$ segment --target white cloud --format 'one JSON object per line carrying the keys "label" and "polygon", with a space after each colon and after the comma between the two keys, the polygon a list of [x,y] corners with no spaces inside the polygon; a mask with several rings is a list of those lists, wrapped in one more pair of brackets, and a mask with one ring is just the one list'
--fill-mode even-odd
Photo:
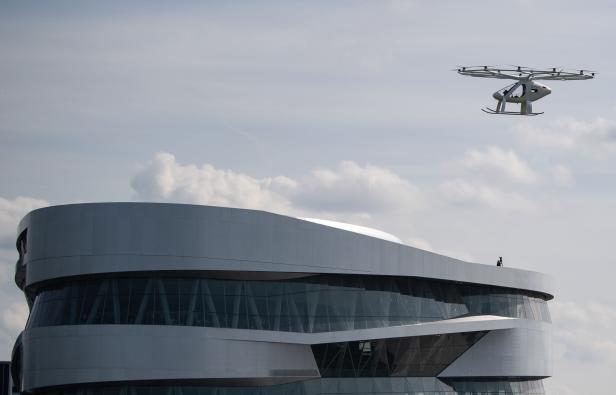
{"label": "white cloud", "polygon": [[533,202],[523,194],[516,192],[514,188],[526,187],[532,184],[537,184],[541,178],[538,172],[522,159],[511,149],[506,149],[496,146],[489,146],[482,149],[472,149],[467,151],[461,159],[450,162],[449,167],[453,174],[458,173],[458,177],[449,178],[440,183],[436,189],[442,199],[450,203],[462,205],[484,207],[506,211],[515,211],[520,212],[533,210],[534,206]]}
{"label": "white cloud", "polygon": [[451,179],[440,184],[438,189],[443,197],[450,202],[458,204],[487,206],[492,208],[511,211],[528,211],[534,208],[532,201],[525,197],[517,193],[504,191],[495,186],[491,186],[480,182],[473,181],[469,181],[462,179]]}
{"label": "white cloud", "polygon": [[532,145],[578,153],[600,158],[610,155],[616,154],[616,121],[610,120],[600,117],[590,121],[582,121],[572,118],[566,118],[555,121],[551,123],[546,127],[540,127],[528,122],[518,124],[516,130],[523,142]]}
{"label": "white cloud", "polygon": [[153,160],[138,172],[131,182],[132,187],[136,191],[138,199],[153,201],[167,201],[261,209],[283,212],[289,211],[289,201],[282,195],[274,191],[277,187],[284,191],[295,187],[292,180],[282,177],[277,177],[269,179],[257,179],[247,175],[227,170],[218,169],[206,163],[201,166],[179,164],[173,155],[168,153],[158,153]]}
{"label": "white cloud", "polygon": [[16,249],[0,247],[0,285],[4,284],[8,280],[12,278],[12,272],[14,269],[14,262],[18,259],[18,255]]}
{"label": "white cloud", "polygon": [[527,163],[520,159],[513,150],[505,150],[496,146],[491,146],[482,151],[476,149],[467,151],[462,161],[463,166],[467,169],[475,171],[483,171],[489,174],[500,177],[505,176],[510,180],[524,184],[531,184],[538,181],[538,176],[532,168]]}
{"label": "white cloud", "polygon": [[554,334],[556,358],[571,360],[572,359],[586,363],[598,363],[609,362],[616,363],[616,309],[611,306],[595,302],[583,304],[574,302],[562,302],[556,301],[551,303],[550,309],[552,314],[555,329]]}
{"label": "white cloud", "polygon": [[293,198],[298,205],[314,210],[330,212],[356,212],[411,211],[421,206],[420,190],[398,175],[388,169],[369,164],[362,166],[352,161],[343,161],[334,169],[323,168],[315,170],[307,177],[303,179],[298,188],[294,191]]}
{"label": "white cloud", "polygon": [[20,302],[15,302],[10,305],[3,311],[2,316],[2,321],[3,327],[9,330],[9,331],[18,332],[22,331],[24,329],[29,313],[29,309],[25,301]]}
{"label": "white cloud", "polygon": [[459,251],[454,251],[437,249],[433,247],[431,243],[421,238],[407,238],[407,244],[416,248],[442,255],[458,259],[469,262],[474,262],[475,258],[471,255],[465,252]]}
{"label": "white cloud", "polygon": [[168,153],[158,153],[152,161],[140,170],[133,179],[131,184],[139,200],[168,201],[261,209],[290,214],[327,213],[331,212],[352,214],[365,217],[372,212],[406,210],[410,211],[418,206],[420,201],[418,189],[390,170],[369,164],[364,166],[351,161],[343,161],[334,169],[322,168],[313,171],[307,176],[296,180],[283,176],[277,176],[259,179],[229,170],[218,169],[209,164],[197,165],[183,165],[178,163],[173,155]]}
{"label": "white cloud", "polygon": [[408,239],[407,240],[407,244],[416,248],[422,249],[423,250],[435,252],[435,251],[431,244],[427,241],[421,238],[410,238]]}
{"label": "white cloud", "polygon": [[4,246],[5,247],[13,245],[17,226],[22,217],[30,211],[48,205],[46,201],[29,197],[24,197],[20,196],[14,199],[7,199],[0,196],[0,247]]}
{"label": "white cloud", "polygon": [[0,197],[0,313],[0,353],[7,355],[17,334],[23,329],[28,316],[28,306],[20,299],[19,291],[13,281],[13,273],[15,261],[18,257],[14,246],[17,226],[22,217],[30,211],[37,208],[47,206],[49,202],[39,199],[27,197],[18,197],[14,199],[8,199]]}

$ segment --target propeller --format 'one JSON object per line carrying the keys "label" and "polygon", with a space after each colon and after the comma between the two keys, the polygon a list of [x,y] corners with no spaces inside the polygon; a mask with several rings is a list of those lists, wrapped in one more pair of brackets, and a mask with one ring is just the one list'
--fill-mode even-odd
{"label": "propeller", "polygon": [[490,66],[486,65],[474,66],[458,66],[457,71],[462,74],[478,77],[494,78],[527,79],[560,79],[564,80],[585,79],[593,78],[597,73],[596,71],[584,69],[571,69],[565,70],[561,67],[535,68],[508,64],[504,67],[500,66]]}
{"label": "propeller", "polygon": [[458,66],[458,68],[463,69],[482,68],[480,69],[487,70],[489,69],[487,68],[497,67],[493,65],[472,65],[470,66]]}
{"label": "propeller", "polygon": [[570,71],[564,71],[564,73],[568,73],[572,75],[575,74],[582,76],[594,77],[597,73],[598,72],[594,70],[582,69],[573,69]]}
{"label": "propeller", "polygon": [[527,69],[531,69],[533,68],[518,66],[520,65],[506,64],[506,66],[509,66],[515,68],[515,70],[519,72]]}
{"label": "propeller", "polygon": [[596,70],[592,70],[580,68],[571,68],[567,70],[562,70],[565,72],[571,72],[579,74],[585,72],[591,73],[593,72],[597,72]]}

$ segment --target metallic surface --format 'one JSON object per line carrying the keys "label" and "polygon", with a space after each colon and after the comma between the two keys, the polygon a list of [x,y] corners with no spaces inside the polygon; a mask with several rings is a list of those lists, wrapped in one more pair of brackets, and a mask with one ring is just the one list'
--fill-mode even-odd
{"label": "metallic surface", "polygon": [[493,285],[535,291],[550,295],[554,294],[551,278],[543,274],[530,271],[469,263],[412,247],[289,217],[260,211],[203,206],[147,203],[111,203],[107,204],[81,204],[50,207],[33,211],[20,222],[19,231],[29,228],[28,237],[29,250],[20,269],[26,271],[26,286],[56,278],[89,274],[164,270],[188,271],[193,270],[277,272],[298,273],[346,273],[412,276]]}
{"label": "metallic surface", "polygon": [[[19,224],[18,235],[25,235],[27,245],[16,267],[16,279],[31,300],[48,284],[91,275],[107,278],[138,273],[160,272],[228,279],[270,280],[296,278],[321,273],[410,276],[495,286],[535,292],[550,300],[553,296],[552,283],[546,275],[529,271],[468,263],[401,244],[290,217],[260,211],[188,205],[139,203],[109,203],[59,206],[36,210],[27,215]],[[533,380],[551,375],[550,324],[544,321],[488,315],[477,315],[418,324],[310,333],[247,329],[168,325],[69,325],[29,327],[23,332],[15,359],[21,358],[21,389],[30,392],[63,386],[167,381],[179,383],[214,383],[221,386],[263,386],[303,381],[321,377],[310,346],[316,344],[487,331],[485,335],[439,374],[439,378],[528,378]]]}

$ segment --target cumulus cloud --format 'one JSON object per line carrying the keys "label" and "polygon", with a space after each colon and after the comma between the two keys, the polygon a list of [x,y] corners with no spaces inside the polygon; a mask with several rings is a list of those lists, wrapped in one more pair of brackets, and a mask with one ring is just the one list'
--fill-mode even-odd
{"label": "cumulus cloud", "polygon": [[2,323],[5,328],[11,331],[18,332],[24,329],[29,313],[29,309],[25,301],[21,302],[15,302],[10,305],[3,311],[2,316]]}
{"label": "cumulus cloud", "polygon": [[8,199],[0,196],[0,285],[12,276],[12,272],[17,255],[15,247],[15,242],[17,226],[22,217],[30,211],[42,207],[47,206],[49,203],[44,200],[21,196],[13,199]]}
{"label": "cumulus cloud", "polygon": [[177,162],[175,156],[165,152],[156,154],[153,160],[140,170],[130,184],[136,192],[138,199],[153,201],[166,201],[239,207],[257,209],[263,209],[281,212],[288,212],[290,204],[287,198],[274,190],[278,189],[284,191],[295,188],[295,181],[284,177],[277,177],[265,179],[257,179],[247,175],[227,170],[218,169],[209,164],[199,166],[191,164],[183,165]]}
{"label": "cumulus cloud", "polygon": [[571,359],[586,363],[616,362],[616,309],[611,306],[597,302],[585,303],[555,301],[551,305],[551,309],[555,330],[554,334],[556,358]]}
{"label": "cumulus cloud", "polygon": [[1,303],[0,318],[0,355],[9,356],[15,340],[18,335],[24,328],[28,318],[29,312],[28,307],[19,291],[15,285],[6,283],[0,289],[0,299]]}
{"label": "cumulus cloud", "polygon": [[0,286],[5,283],[8,279],[12,278],[12,272],[14,269],[14,264],[17,259],[17,251],[13,249],[0,247]]}
{"label": "cumulus cloud", "polygon": [[416,248],[418,248],[423,250],[435,252],[434,248],[433,248],[431,243],[430,243],[424,239],[420,238],[413,237],[408,239],[407,240],[407,244]]}
{"label": "cumulus cloud", "polygon": [[15,241],[14,239],[17,225],[19,221],[28,212],[37,208],[43,207],[49,205],[46,201],[29,197],[24,197],[20,196],[14,199],[7,199],[0,196],[0,247],[9,247],[13,245]]}
{"label": "cumulus cloud", "polygon": [[407,244],[414,247],[424,250],[454,258],[469,262],[474,262],[475,258],[471,255],[465,252],[459,251],[454,251],[438,249],[433,247],[431,243],[421,238],[407,238]]}
{"label": "cumulus cloud", "polygon": [[475,206],[485,206],[497,209],[512,211],[528,211],[534,209],[534,204],[527,198],[515,192],[508,192],[497,187],[488,185],[475,181],[470,181],[459,179],[447,180],[439,185],[438,189],[443,197],[451,203]]}
{"label": "cumulus cloud", "polygon": [[530,210],[534,208],[534,204],[526,195],[529,186],[536,186],[544,177],[528,163],[519,157],[513,149],[506,149],[496,146],[486,146],[488,147],[470,149],[459,159],[449,162],[451,173],[457,175],[447,179],[437,185],[436,190],[440,198],[451,204],[481,207],[500,210],[521,212]]}
{"label": "cumulus cloud", "polygon": [[410,210],[418,206],[420,201],[418,189],[390,170],[369,164],[364,166],[351,161],[343,161],[332,169],[326,168],[316,169],[306,176],[296,179],[279,175],[260,179],[244,174],[216,168],[210,164],[196,165],[181,165],[170,153],[158,153],[153,160],[141,169],[133,179],[131,184],[136,193],[136,199],[155,201],[169,201],[260,209],[290,214],[329,212],[348,213],[362,215],[371,212]]}
{"label": "cumulus cloud", "polygon": [[418,188],[388,169],[368,164],[363,167],[352,161],[343,161],[333,169],[322,168],[313,171],[308,177],[304,178],[292,195],[295,202],[301,206],[316,210],[332,212],[364,212],[414,209],[420,206],[420,194]]}
{"label": "cumulus cloud", "polygon": [[596,157],[603,157],[616,154],[616,121],[609,120],[604,118],[599,117],[589,121],[583,121],[572,118],[566,118],[555,121],[544,127],[537,126],[528,122],[518,124],[516,130],[522,141],[530,145],[539,146],[543,147],[588,155]]}
{"label": "cumulus cloud", "polygon": [[483,150],[474,149],[467,152],[462,161],[463,166],[467,169],[475,171],[482,171],[495,176],[500,177],[504,176],[512,181],[524,184],[531,184],[537,182],[538,176],[534,170],[525,162],[519,158],[517,154],[512,150],[506,150],[496,146],[490,146]]}
{"label": "cumulus cloud", "polygon": [[20,295],[13,281],[13,272],[17,254],[15,247],[16,230],[18,223],[25,214],[34,209],[49,205],[46,201],[29,197],[18,197],[11,200],[0,196],[0,299],[1,303],[0,308],[0,353],[8,355],[12,346],[12,343],[19,332],[23,329],[28,316],[28,308],[24,301],[19,301]]}

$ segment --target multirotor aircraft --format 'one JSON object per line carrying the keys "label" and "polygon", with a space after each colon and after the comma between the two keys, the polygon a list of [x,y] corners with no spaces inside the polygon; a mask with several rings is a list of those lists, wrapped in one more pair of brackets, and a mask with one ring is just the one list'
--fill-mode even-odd
{"label": "multirotor aircraft", "polygon": [[[536,116],[544,112],[532,112],[532,103],[550,94],[552,90],[547,86],[537,82],[539,80],[560,80],[564,81],[577,80],[585,80],[594,78],[596,73],[588,70],[570,71],[555,68],[547,69],[535,69],[526,67],[516,66],[513,68],[500,68],[489,66],[470,66],[457,68],[457,72],[463,75],[475,77],[503,79],[515,80],[518,81],[501,89],[494,93],[493,96],[498,102],[496,110],[487,107],[481,111],[491,114]],[[506,103],[520,103],[520,111],[505,111]]]}

